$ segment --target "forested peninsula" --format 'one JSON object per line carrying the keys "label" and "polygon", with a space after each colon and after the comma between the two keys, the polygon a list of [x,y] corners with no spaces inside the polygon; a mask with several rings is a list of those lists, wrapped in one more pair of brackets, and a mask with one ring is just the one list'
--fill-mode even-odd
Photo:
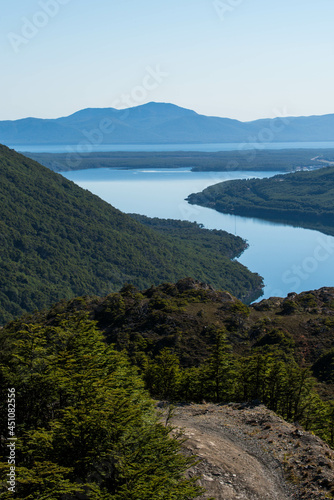
{"label": "forested peninsula", "polygon": [[236,180],[224,182],[211,186],[199,193],[192,194],[186,199],[190,203],[212,208],[220,212],[264,219],[317,230],[330,235],[334,235],[334,167],[327,167],[311,172],[300,172],[278,175],[270,178],[260,179]]}
{"label": "forested peninsula", "polygon": [[85,294],[96,294],[103,295],[120,289],[128,281],[140,287],[155,285],[165,280],[177,280],[189,275],[207,282],[218,288],[226,289],[246,302],[261,295],[262,279],[237,262],[229,260],[240,254],[246,247],[246,241],[222,231],[212,232],[187,223],[176,223],[186,229],[188,238],[183,238],[181,230],[176,231],[173,223],[165,224],[164,233],[137,221],[56,173],[4,146],[0,146],[1,259],[0,266],[0,325],[28,311],[44,308],[59,300]]}

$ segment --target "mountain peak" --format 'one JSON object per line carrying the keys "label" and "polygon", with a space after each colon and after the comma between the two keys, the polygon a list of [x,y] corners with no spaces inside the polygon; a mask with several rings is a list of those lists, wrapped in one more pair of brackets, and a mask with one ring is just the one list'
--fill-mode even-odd
{"label": "mountain peak", "polygon": [[185,108],[179,106],[171,103],[159,102],[152,101],[147,103],[135,106],[128,109],[130,113],[146,113],[151,116],[154,115],[160,116],[162,118],[167,118],[172,117],[174,118],[184,116],[199,116],[195,111]]}
{"label": "mountain peak", "polygon": [[190,110],[171,103],[153,101],[126,109],[104,108],[87,108],[80,110],[69,116],[50,120],[35,119],[10,121],[0,121],[0,142],[10,145],[49,144],[47,145],[64,144],[72,145],[81,143],[84,137],[92,137],[92,132],[101,131],[101,144],[135,144],[240,143],[249,142],[250,137],[258,137],[260,143],[262,135],[269,136],[271,142],[302,142],[333,141],[334,133],[334,115],[287,118],[283,120],[279,118],[242,122],[233,119],[202,115]]}

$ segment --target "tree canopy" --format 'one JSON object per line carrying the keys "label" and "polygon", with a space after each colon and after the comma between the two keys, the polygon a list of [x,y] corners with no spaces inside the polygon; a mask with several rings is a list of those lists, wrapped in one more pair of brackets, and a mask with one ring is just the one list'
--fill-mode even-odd
{"label": "tree canopy", "polygon": [[186,479],[184,473],[196,460],[180,454],[181,440],[176,436],[170,437],[171,427],[160,424],[152,403],[135,368],[131,367],[125,355],[116,351],[105,343],[102,335],[96,328],[94,323],[82,315],[62,322],[58,327],[51,327],[22,323],[20,328],[9,337],[0,339],[2,346],[0,368],[1,390],[1,448],[2,462],[0,468],[2,480],[0,498],[12,498],[12,493],[7,490],[6,477],[9,467],[5,460],[8,452],[5,440],[7,419],[6,415],[7,387],[15,387],[17,415],[15,433],[17,437],[16,452],[16,497],[23,500],[76,498],[79,492],[81,498],[120,500],[189,499],[196,497],[201,490],[196,484],[196,479]]}

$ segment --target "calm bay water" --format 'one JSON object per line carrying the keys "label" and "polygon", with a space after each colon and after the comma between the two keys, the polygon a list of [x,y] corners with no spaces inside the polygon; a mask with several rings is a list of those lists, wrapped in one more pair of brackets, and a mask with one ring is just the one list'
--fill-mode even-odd
{"label": "calm bay water", "polygon": [[256,177],[269,177],[279,172],[192,172],[188,169],[124,170],[104,169],[81,170],[62,174],[80,186],[92,192],[122,211],[129,213],[138,213],[152,217],[168,218],[195,221],[210,229],[222,229],[242,237],[248,241],[249,247],[238,260],[252,271],[264,277],[265,286],[264,298],[272,296],[284,296],[291,291],[298,292],[334,285],[334,238],[324,235],[320,232],[273,223],[253,218],[247,218],[219,213],[211,209],[190,205],[184,200],[190,193],[199,192],[210,185],[226,180]]}

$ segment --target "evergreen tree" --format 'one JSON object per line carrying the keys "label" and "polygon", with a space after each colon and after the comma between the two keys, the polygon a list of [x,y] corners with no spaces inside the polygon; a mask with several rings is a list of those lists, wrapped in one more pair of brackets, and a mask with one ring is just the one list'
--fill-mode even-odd
{"label": "evergreen tree", "polygon": [[[124,354],[117,352],[105,343],[101,333],[97,330],[94,323],[83,317],[78,319],[65,321],[55,328],[25,326],[9,341],[8,348],[1,356],[1,380],[5,387],[15,384],[19,411],[17,417],[17,492],[14,498],[25,499],[63,499],[86,498],[113,500],[190,499],[196,497],[201,490],[196,484],[196,479],[186,479],[183,474],[196,460],[180,454],[181,439],[170,437],[171,427],[165,427],[158,421],[153,404],[143,386],[143,382]],[[3,460],[0,470],[3,481],[0,492],[0,498],[10,498],[6,485],[6,476],[8,469],[6,462],[6,447],[2,452]],[[28,412],[23,411],[26,400]],[[1,436],[6,436],[4,428]]]}
{"label": "evergreen tree", "polygon": [[163,399],[168,399],[172,400],[178,394],[178,390],[181,382],[181,375],[180,362],[178,356],[167,348],[164,348],[156,358],[154,361],[148,363],[145,370],[145,378],[147,386],[152,394]]}
{"label": "evergreen tree", "polygon": [[231,353],[231,347],[227,340],[225,329],[218,329],[215,333],[215,342],[212,349],[212,353],[207,362],[207,374],[209,385],[211,385],[211,393],[213,393],[214,400],[218,402],[221,401],[227,401],[233,397],[233,381],[235,377],[233,363],[233,357]]}

